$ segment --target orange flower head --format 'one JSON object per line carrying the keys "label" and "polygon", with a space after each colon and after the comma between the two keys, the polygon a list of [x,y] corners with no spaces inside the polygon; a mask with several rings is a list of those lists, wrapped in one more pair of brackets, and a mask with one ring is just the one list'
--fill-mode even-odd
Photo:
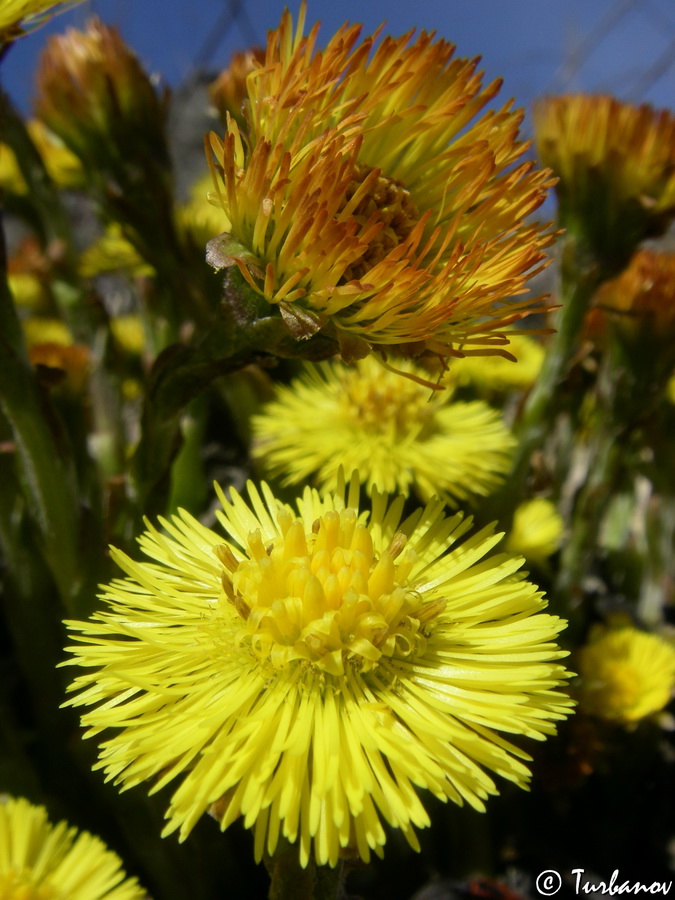
{"label": "orange flower head", "polygon": [[428,351],[439,355],[502,354],[509,340],[503,329],[540,306],[535,298],[509,299],[524,293],[526,279],[544,266],[551,233],[528,217],[540,206],[552,181],[548,171],[537,171],[521,157],[528,146],[517,137],[523,114],[507,104],[497,111],[484,109],[499,91],[499,81],[483,86],[478,60],[454,59],[454,46],[426,32],[381,38],[380,33],[361,39],[359,25],[344,25],[321,51],[315,49],[318,25],[304,36],[304,3],[296,31],[288,11],[268,38],[264,63],[247,75],[247,126],[244,132],[231,117],[224,138],[210,136],[217,202],[224,211],[224,234],[210,242],[208,256],[215,268],[237,267],[252,290],[279,309],[293,335],[302,339],[324,328],[355,356],[374,348],[395,348],[412,357]]}
{"label": "orange flower head", "polygon": [[535,137],[541,161],[559,176],[557,187],[561,224],[584,242],[588,248],[610,273],[618,271],[625,265],[638,243],[646,237],[663,233],[675,212],[675,115],[667,111],[658,111],[646,104],[636,107],[607,96],[566,95],[541,99],[534,107]]}

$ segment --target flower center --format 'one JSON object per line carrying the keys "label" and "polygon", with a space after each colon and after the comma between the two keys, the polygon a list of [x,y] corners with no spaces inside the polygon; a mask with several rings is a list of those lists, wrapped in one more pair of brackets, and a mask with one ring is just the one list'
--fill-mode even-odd
{"label": "flower center", "polygon": [[374,222],[383,222],[384,226],[370,242],[366,253],[345,270],[341,281],[346,282],[363,278],[367,272],[388,255],[388,253],[408,237],[420,218],[419,211],[411,198],[408,190],[398,181],[382,174],[373,179],[371,175],[374,168],[363,163],[356,163],[353,176],[345,194],[346,206],[368,179],[369,183],[350,215],[362,225],[369,221]]}
{"label": "flower center", "polygon": [[381,658],[423,653],[425,645],[424,626],[442,611],[446,601],[437,599],[427,602],[406,582],[417,556],[411,549],[405,550],[406,536],[398,532],[384,551],[376,553],[368,527],[358,522],[356,510],[330,511],[315,521],[310,533],[284,509],[278,513],[280,536],[264,547],[259,530],[250,534],[248,541],[249,558],[238,562],[226,544],[215,548],[224,569],[222,581],[226,596],[243,621],[237,640],[248,647],[258,659],[280,670],[300,659],[331,675],[344,675],[347,664],[361,671],[373,670]]}
{"label": "flower center", "polygon": [[433,418],[437,408],[429,389],[398,374],[392,374],[376,363],[367,366],[362,363],[355,369],[346,370],[342,380],[341,403],[345,416],[362,430],[377,434],[391,433],[392,428],[396,437],[419,436],[423,429],[427,438],[435,429]]}
{"label": "flower center", "polygon": [[602,671],[599,675],[597,683],[597,706],[612,715],[622,715],[633,708],[639,696],[641,682],[634,668],[623,661],[614,663],[606,660]]}

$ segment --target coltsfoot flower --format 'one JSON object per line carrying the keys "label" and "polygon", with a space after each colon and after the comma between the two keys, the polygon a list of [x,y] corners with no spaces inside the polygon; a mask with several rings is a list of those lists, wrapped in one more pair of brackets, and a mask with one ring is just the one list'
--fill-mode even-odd
{"label": "coltsfoot flower", "polygon": [[369,493],[376,487],[386,493],[408,493],[410,488],[425,501],[435,494],[455,503],[488,494],[500,485],[510,466],[514,440],[498,412],[482,401],[452,402],[452,390],[433,391],[429,386],[412,379],[428,377],[423,369],[405,361],[395,364],[407,378],[387,369],[370,357],[350,368],[338,362],[308,367],[304,375],[277,389],[276,397],[252,421],[255,455],[270,473],[281,476],[284,484],[302,484],[313,477],[321,489],[335,490],[340,467],[359,470]]}
{"label": "coltsfoot flower", "polygon": [[118,856],[107,848],[100,839],[86,832],[79,832],[64,821],[54,826],[49,822],[46,808],[32,805],[25,798],[0,798],[0,896],[5,900],[50,900],[55,897],[70,900],[142,900],[146,895],[134,878],[127,878]]}
{"label": "coltsfoot flower", "polygon": [[535,138],[542,163],[552,168],[559,179],[556,187],[559,203],[559,219],[561,224],[584,242],[609,271],[620,271],[640,241],[646,237],[663,233],[675,213],[675,116],[667,110],[656,110],[646,104],[636,107],[609,96],[564,95],[541,99],[534,107]]}
{"label": "coltsfoot flower", "polygon": [[675,686],[675,647],[657,635],[642,631],[632,626],[606,627],[599,626],[594,631],[589,642],[578,652],[580,683],[578,693],[580,709],[610,721],[631,725],[662,710],[672,697]]}
{"label": "coltsfoot flower", "polygon": [[345,25],[329,41],[324,51],[315,50],[318,25],[304,37],[304,3],[295,34],[290,13],[284,12],[279,28],[269,34],[265,58],[247,77],[248,103],[244,133],[231,117],[225,138],[211,137],[218,202],[224,211],[223,234],[209,243],[208,259],[217,269],[236,265],[254,292],[279,308],[292,334],[302,339],[324,328],[333,329],[351,356],[394,345],[407,354],[503,353],[509,339],[502,329],[537,307],[536,299],[508,299],[524,293],[527,278],[543,267],[551,232],[529,220],[553,182],[548,171],[537,171],[521,157],[528,146],[517,138],[523,114],[508,103],[497,111],[484,111],[501,87],[498,80],[484,87],[477,60],[454,59],[454,46],[425,32],[378,40],[378,34],[359,41],[360,25]]}
{"label": "coltsfoot flower", "polygon": [[113,582],[102,596],[109,609],[68,626],[78,636],[68,663],[85,669],[73,682],[71,705],[92,707],[81,716],[89,737],[104,733],[98,766],[126,788],[151,779],[155,791],[179,778],[167,812],[166,834],[179,830],[183,839],[208,809],[224,829],[239,818],[255,832],[255,855],[274,854],[280,835],[299,844],[299,862],[336,865],[339,856],[381,854],[386,837],[382,821],[400,829],[413,847],[418,847],[414,829],[430,824],[417,789],[483,811],[485,798],[498,791],[489,771],[524,787],[529,780],[528,755],[503,735],[545,738],[570,711],[572,701],[558,689],[566,675],[555,639],[565,622],[541,611],[546,603],[535,587],[517,575],[521,560],[504,554],[487,556],[500,538],[489,527],[469,536],[470,522],[459,514],[446,519],[437,500],[402,522],[403,497],[391,502],[376,492],[370,510],[358,510],[359,482],[354,475],[348,488],[322,498],[308,487],[294,510],[276,500],[267,486],[248,486],[249,502],[233,491],[216,514],[227,538],[206,527],[183,511],[139,539],[149,561],[137,562],[116,550],[111,551],[127,577]]}
{"label": "coltsfoot flower", "polygon": [[548,557],[552,555],[559,548],[562,538],[564,523],[554,504],[546,498],[534,498],[521,503],[515,510],[512,527],[508,534],[505,547],[510,552],[523,555],[528,563],[544,566]]}

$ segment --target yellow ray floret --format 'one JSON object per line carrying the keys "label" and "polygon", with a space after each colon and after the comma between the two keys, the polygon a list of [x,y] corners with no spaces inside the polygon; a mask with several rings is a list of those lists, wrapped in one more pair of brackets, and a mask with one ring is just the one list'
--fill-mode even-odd
{"label": "yellow ray floret", "polygon": [[295,34],[289,12],[269,37],[265,59],[249,75],[247,125],[243,132],[231,118],[224,139],[211,135],[217,201],[224,211],[223,234],[212,246],[209,259],[220,268],[236,264],[252,289],[307,328],[307,316],[314,316],[314,329],[331,326],[372,346],[403,344],[411,355],[427,350],[444,356],[465,352],[485,353],[508,344],[502,328],[530,312],[536,300],[506,300],[524,292],[526,278],[542,267],[550,233],[526,220],[543,202],[551,175],[521,160],[527,145],[517,139],[522,116],[508,104],[496,111],[484,111],[499,89],[498,81],[483,87],[477,60],[454,59],[454,46],[425,32],[378,40],[378,34],[360,39],[360,26],[344,25],[322,51],[315,50],[317,27],[303,37],[304,5]]}
{"label": "yellow ray floret", "polygon": [[402,521],[403,497],[391,503],[375,492],[370,509],[358,509],[359,483],[355,476],[348,487],[324,497],[307,488],[294,510],[276,500],[267,486],[248,486],[248,502],[233,490],[217,515],[225,537],[183,512],[142,535],[139,544],[151,561],[138,562],[114,550],[126,577],[111,584],[102,596],[108,607],[85,622],[68,623],[77,638],[68,664],[86,669],[73,682],[71,704],[90,707],[81,718],[91,736],[103,733],[99,765],[109,777],[127,787],[151,779],[156,790],[177,778],[166,829],[185,838],[207,809],[226,827],[239,817],[255,834],[255,856],[275,852],[280,834],[299,845],[300,863],[336,864],[340,856],[380,854],[386,838],[383,823],[399,828],[415,848],[414,828],[430,824],[417,790],[483,810],[486,798],[497,791],[490,771],[525,787],[528,781],[527,754],[502,734],[544,739],[569,712],[572,701],[557,689],[566,675],[555,640],[565,622],[542,612],[545,602],[535,587],[516,575],[522,559],[488,554],[500,538],[489,528],[467,537],[471,522],[458,515],[447,519],[438,500]]}

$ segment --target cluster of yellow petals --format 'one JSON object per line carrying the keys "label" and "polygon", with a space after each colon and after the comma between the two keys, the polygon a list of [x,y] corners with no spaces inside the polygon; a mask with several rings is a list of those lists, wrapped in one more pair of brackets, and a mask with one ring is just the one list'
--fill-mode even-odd
{"label": "cluster of yellow petals", "polygon": [[223,577],[223,588],[245,623],[237,640],[249,644],[258,659],[284,669],[293,660],[301,659],[332,675],[344,675],[346,664],[364,673],[372,669],[382,656],[423,654],[425,645],[422,624],[443,610],[445,603],[441,598],[426,603],[405,582],[417,558],[413,550],[404,551],[406,536],[398,531],[386,549],[378,556],[374,550],[372,536],[353,509],[330,511],[315,521],[311,535],[306,535],[304,525],[285,510],[279,512],[280,539],[265,548],[259,531],[250,535],[248,543],[248,560],[238,563],[226,544],[216,549],[226,571]]}
{"label": "cluster of yellow petals", "polygon": [[541,99],[534,107],[535,135],[540,156],[544,164],[550,166],[560,178],[563,186],[575,185],[578,190],[591,190],[592,177],[601,176],[610,182],[617,206],[629,198],[658,211],[675,206],[675,115],[666,110],[657,111],[648,104],[633,106],[608,95],[564,95]]}
{"label": "cluster of yellow petals", "polygon": [[4,797],[0,801],[0,897],[4,900],[140,900],[146,895],[135,879],[127,879],[118,856],[108,849],[100,839],[86,832],[79,832],[64,821],[54,825],[49,822],[46,808],[33,805],[23,798]]}
{"label": "cluster of yellow petals", "polygon": [[660,711],[671,700],[675,686],[675,647],[659,636],[642,631],[632,626],[597,628],[588,643],[579,652],[579,672],[581,679],[578,694],[581,709],[610,721],[631,725]]}
{"label": "cluster of yellow petals", "polygon": [[315,51],[317,27],[303,37],[304,6],[295,34],[288,12],[268,40],[265,61],[249,74],[246,133],[231,118],[224,139],[211,135],[217,199],[225,212],[223,235],[209,256],[217,267],[237,265],[250,286],[291,320],[297,316],[308,334],[331,322],[339,332],[375,345],[416,344],[415,352],[494,352],[509,342],[499,329],[529,312],[535,301],[504,301],[523,291],[526,278],[544,264],[544,249],[551,235],[525,219],[540,205],[551,182],[550,173],[533,171],[530,162],[518,162],[527,146],[517,139],[522,115],[507,105],[497,112],[482,112],[500,89],[497,81],[483,88],[476,60],[453,59],[454,46],[427,33],[379,40],[377,34],[359,41],[360,26],[344,25],[322,51]]}

